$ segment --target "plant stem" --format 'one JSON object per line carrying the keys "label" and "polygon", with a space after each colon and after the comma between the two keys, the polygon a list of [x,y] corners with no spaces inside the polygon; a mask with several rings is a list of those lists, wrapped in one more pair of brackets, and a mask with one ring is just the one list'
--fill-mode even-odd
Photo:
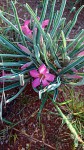
{"label": "plant stem", "polygon": [[55,102],[53,102],[54,105],[56,109],[59,113],[63,119],[64,121],[67,125],[71,132],[74,136],[74,138],[83,144],[84,144],[84,141],[80,138],[75,129],[71,123],[68,119],[63,113],[60,108],[59,108]]}

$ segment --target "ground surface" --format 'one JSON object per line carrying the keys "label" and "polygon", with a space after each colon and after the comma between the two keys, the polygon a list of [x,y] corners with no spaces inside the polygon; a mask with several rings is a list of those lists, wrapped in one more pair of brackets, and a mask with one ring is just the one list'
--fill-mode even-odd
{"label": "ground surface", "polygon": [[[9,103],[5,109],[4,107],[3,117],[10,121],[14,124],[14,127],[11,128],[13,129],[7,130],[11,127],[7,124],[3,123],[1,123],[0,128],[0,130],[7,129],[2,133],[4,134],[0,134],[0,150],[73,150],[73,143],[70,137],[69,132],[65,125],[61,128],[62,122],[61,118],[57,115],[57,113],[50,100],[48,100],[44,109],[41,115],[41,120],[38,120],[37,117],[38,112],[41,102],[38,98],[38,96],[30,87],[30,85],[28,85],[24,93],[18,97],[15,101],[10,104]],[[76,34],[80,29],[84,28],[84,15],[83,10],[80,14],[78,18],[78,20],[75,26],[72,31],[72,33],[70,36],[71,38],[74,37],[74,33]],[[35,10],[37,4],[40,8],[39,14],[41,11],[41,6],[39,2],[35,0],[31,1],[25,0],[18,0],[18,2],[23,4],[27,2],[28,2],[31,7]],[[22,18],[27,18],[28,13],[22,9],[22,6],[17,6],[19,15]],[[59,88],[59,101],[64,101],[65,99],[62,91]],[[0,2],[2,8],[2,5],[5,9],[7,6],[7,1],[3,0],[1,0]],[[84,87],[81,87],[81,90],[77,88],[76,91],[81,91],[81,97],[83,97],[84,92],[83,94]],[[66,7],[66,10],[64,14],[66,16],[69,11]],[[59,8],[61,0],[59,3],[59,0],[56,7]],[[73,18],[74,13],[69,17]]]}

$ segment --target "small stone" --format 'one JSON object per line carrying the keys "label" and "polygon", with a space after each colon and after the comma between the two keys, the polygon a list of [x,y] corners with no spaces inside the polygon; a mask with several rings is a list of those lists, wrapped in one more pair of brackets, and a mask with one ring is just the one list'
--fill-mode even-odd
{"label": "small stone", "polygon": [[29,147],[29,144],[27,142],[26,147]]}
{"label": "small stone", "polygon": [[22,147],[22,149],[20,150],[24,150],[26,149]]}

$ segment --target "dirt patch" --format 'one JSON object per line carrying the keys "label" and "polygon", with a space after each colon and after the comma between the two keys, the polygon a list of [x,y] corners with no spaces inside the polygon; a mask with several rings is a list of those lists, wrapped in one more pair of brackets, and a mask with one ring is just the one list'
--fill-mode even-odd
{"label": "dirt patch", "polygon": [[[41,120],[37,119],[38,112],[41,102],[42,101],[38,100],[38,95],[36,95],[32,89],[30,91],[30,86],[28,86],[23,94],[13,102],[6,107],[6,114],[4,110],[3,117],[12,122],[14,124],[14,128],[13,126],[11,130],[10,128],[9,130],[10,126],[4,123],[0,125],[0,130],[5,129],[7,130],[2,134],[0,145],[1,150],[7,150],[8,148],[11,150],[23,150],[23,148],[27,150],[27,148],[28,146],[30,150],[42,150],[40,149],[47,150],[51,150],[56,149],[56,147],[60,149],[58,150],[67,150],[65,149],[71,150],[72,141],[69,134],[69,130],[67,129],[66,131],[66,127],[65,124],[62,128],[62,121],[60,117],[58,117],[57,113],[51,101],[49,99],[47,102],[44,109],[43,110],[41,116]],[[26,98],[25,96],[26,94]]]}
{"label": "dirt patch", "polygon": [[[51,101],[49,99],[46,103],[41,115],[41,120],[38,120],[37,117],[39,109],[41,102],[38,98],[38,96],[33,90],[30,85],[28,85],[23,93],[13,102],[9,104],[4,108],[3,117],[13,123],[14,124],[10,125],[6,123],[1,123],[0,128],[2,132],[0,135],[0,150],[54,150],[72,150],[73,148],[73,141],[72,141],[70,136],[69,131],[66,126],[67,125],[62,126],[62,121],[60,117],[58,116],[56,111]],[[21,6],[28,2],[28,4],[35,10],[36,6],[40,7],[39,12],[40,15],[42,6],[39,1],[33,0],[34,1],[23,0],[19,0],[16,2],[21,3],[20,7],[17,3],[19,17],[24,19],[24,20],[29,18],[29,15],[27,11],[22,9],[24,8]],[[71,38],[74,38],[74,35],[79,32],[79,30],[84,28],[84,15],[83,10],[82,10],[78,18],[77,22],[70,35]],[[6,0],[0,0],[0,5],[3,9],[8,10],[7,5]],[[65,98],[63,94],[63,91],[59,90],[59,94],[58,101],[61,102],[65,100]],[[67,7],[64,14],[65,18],[69,12],[68,8]],[[58,1],[57,4],[56,8],[59,9],[61,1]],[[83,94],[84,87],[81,87],[81,94],[83,98],[84,92]],[[74,13],[71,14],[70,17],[72,19],[74,15]],[[77,86],[76,91],[80,91]],[[78,4],[77,8],[77,10],[79,6]],[[9,3],[8,5],[10,5],[10,1]]]}

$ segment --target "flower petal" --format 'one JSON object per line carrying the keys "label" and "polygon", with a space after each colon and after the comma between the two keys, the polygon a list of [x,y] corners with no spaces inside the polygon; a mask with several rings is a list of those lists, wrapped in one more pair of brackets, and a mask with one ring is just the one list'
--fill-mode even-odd
{"label": "flower petal", "polygon": [[84,51],[80,52],[77,56],[77,57],[81,57],[84,56]]}
{"label": "flower petal", "polygon": [[29,62],[25,64],[21,67],[21,71],[22,70],[30,66],[33,62],[32,60],[31,62]]}
{"label": "flower petal", "polygon": [[25,20],[24,25],[24,26],[28,26],[30,24],[30,20]]}
{"label": "flower petal", "polygon": [[49,19],[45,20],[42,22],[42,28],[44,28],[48,25],[49,21]]}
{"label": "flower petal", "polygon": [[39,74],[37,70],[31,70],[30,73],[31,76],[35,78],[38,78],[39,76]]}
{"label": "flower petal", "polygon": [[6,74],[4,70],[2,70],[2,76],[5,76]]}
{"label": "flower petal", "polygon": [[46,73],[49,73],[49,69],[48,70],[47,68]]}
{"label": "flower petal", "polygon": [[33,88],[35,88],[40,85],[40,79],[38,78],[36,78],[32,83]]}
{"label": "flower petal", "polygon": [[29,26],[31,20],[27,20],[25,21],[23,26],[21,26],[22,30],[25,35],[30,37],[31,38],[32,38],[32,34],[33,30],[30,29]]}
{"label": "flower petal", "polygon": [[70,79],[81,79],[83,77],[78,75],[77,75],[73,74],[75,75],[68,75],[67,78]]}
{"label": "flower petal", "polygon": [[75,68],[72,68],[71,70],[76,73],[79,71]]}
{"label": "flower petal", "polygon": [[39,73],[41,74],[45,74],[47,70],[46,66],[43,64],[39,67]]}
{"label": "flower petal", "polygon": [[26,36],[31,35],[32,35],[32,29],[31,31],[27,25],[23,26],[21,26],[23,32]]}
{"label": "flower petal", "polygon": [[20,49],[26,53],[30,55],[31,53],[29,49],[28,49],[24,46],[20,44],[17,44]]}
{"label": "flower petal", "polygon": [[44,87],[49,85],[49,83],[46,79],[42,79],[42,84]]}
{"label": "flower petal", "polygon": [[55,78],[55,75],[48,73],[45,74],[45,79],[51,82],[53,82]]}

